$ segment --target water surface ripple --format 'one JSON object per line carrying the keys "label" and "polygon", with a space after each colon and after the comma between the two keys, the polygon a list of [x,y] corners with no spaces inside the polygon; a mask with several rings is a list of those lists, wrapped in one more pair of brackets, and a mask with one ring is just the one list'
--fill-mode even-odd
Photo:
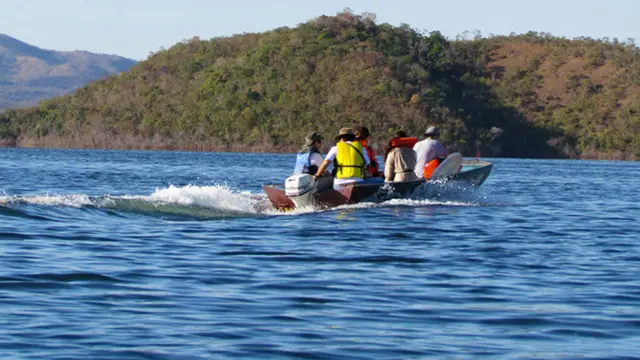
{"label": "water surface ripple", "polygon": [[266,359],[468,359],[472,358],[549,359],[632,359],[640,355],[640,191],[640,163],[498,159],[487,182],[476,192],[454,186],[445,187],[428,197],[343,207],[325,211],[275,212],[261,193],[260,184],[280,181],[290,173],[294,155],[121,151],[0,149],[0,358],[23,359]]}

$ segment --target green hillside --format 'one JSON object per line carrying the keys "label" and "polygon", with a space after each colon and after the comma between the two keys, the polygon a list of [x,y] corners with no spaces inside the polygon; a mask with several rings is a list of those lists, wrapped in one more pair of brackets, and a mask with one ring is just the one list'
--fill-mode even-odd
{"label": "green hillside", "polygon": [[47,101],[37,107],[0,114],[0,139],[5,145],[137,149],[292,151],[298,148],[306,132],[317,130],[330,137],[342,126],[361,124],[368,126],[380,144],[398,127],[418,135],[431,123],[442,127],[444,142],[451,148],[472,156],[478,148],[484,156],[529,157],[573,157],[634,159],[640,157],[640,56],[635,44],[586,39],[566,40],[540,33],[483,39],[450,41],[437,32],[421,33],[407,26],[395,27],[388,24],[376,24],[372,17],[343,13],[330,17],[324,16],[292,28],[281,28],[261,34],[247,34],[205,41],[195,38],[159,52],[127,72],[95,82],[69,95]]}

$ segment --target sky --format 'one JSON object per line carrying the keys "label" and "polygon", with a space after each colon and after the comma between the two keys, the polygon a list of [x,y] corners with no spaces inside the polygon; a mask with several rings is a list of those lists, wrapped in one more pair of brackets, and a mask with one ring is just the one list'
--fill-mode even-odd
{"label": "sky", "polygon": [[0,0],[0,32],[39,47],[56,50],[79,50],[120,55],[142,61],[161,47],[168,48],[180,41],[198,36],[202,39],[251,32],[261,32],[283,26],[292,27],[321,15],[333,15],[348,7],[358,14],[365,12],[377,14],[377,23],[407,24],[416,29],[432,31],[437,30],[450,39],[467,32],[481,31],[481,35],[519,33],[531,31],[545,32],[568,38],[584,36],[596,38],[640,39],[640,0],[634,0],[428,0],[385,0],[246,0],[242,1],[192,0]]}

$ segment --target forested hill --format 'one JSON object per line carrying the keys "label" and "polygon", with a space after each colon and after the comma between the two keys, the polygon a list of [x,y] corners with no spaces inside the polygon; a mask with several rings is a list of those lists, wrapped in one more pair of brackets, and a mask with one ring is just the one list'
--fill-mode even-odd
{"label": "forested hill", "polygon": [[28,44],[4,34],[0,34],[0,109],[8,107],[16,107],[36,104],[41,100],[68,93],[77,88],[97,79],[127,70],[137,62],[133,60],[113,55],[97,54],[81,51],[64,52],[42,49]]}
{"label": "forested hill", "polygon": [[157,53],[123,74],[94,82],[72,94],[47,101],[34,108],[0,114],[0,135],[6,145],[140,149],[291,151],[300,147],[304,134],[315,129],[331,139],[340,127],[363,123],[370,128],[379,144],[398,128],[419,135],[430,123],[441,126],[445,144],[470,156],[480,149],[482,156],[615,158],[632,159],[640,158],[640,54],[634,43],[586,39],[568,40],[537,33],[470,40],[449,41],[438,32],[422,33],[407,27],[376,24],[372,16],[359,16],[347,12],[330,17],[324,16],[292,28],[281,28],[261,34],[247,34],[205,41],[195,38]]}

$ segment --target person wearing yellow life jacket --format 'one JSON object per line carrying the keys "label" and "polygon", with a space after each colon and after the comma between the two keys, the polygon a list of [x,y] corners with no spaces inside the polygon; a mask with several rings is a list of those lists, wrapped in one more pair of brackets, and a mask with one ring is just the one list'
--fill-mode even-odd
{"label": "person wearing yellow life jacket", "polygon": [[355,141],[355,135],[350,128],[342,127],[336,139],[336,145],[331,148],[325,159],[316,173],[316,177],[321,176],[331,163],[334,162],[334,185],[338,186],[358,182],[364,181],[366,174],[366,168],[371,163],[367,153],[359,142]]}
{"label": "person wearing yellow life jacket", "polygon": [[429,178],[431,174],[439,164],[439,158],[445,157],[448,155],[448,151],[444,145],[438,140],[440,133],[439,129],[434,126],[430,126],[424,133],[425,138],[421,141],[415,144],[413,148],[417,156],[417,160],[415,170],[415,174],[420,178]]}
{"label": "person wearing yellow life jacket", "polygon": [[368,128],[363,126],[356,126],[354,129],[356,139],[362,146],[367,153],[371,163],[368,169],[366,170],[369,177],[377,177],[382,176],[375,152],[368,144],[370,137],[370,133]]}
{"label": "person wearing yellow life jacket", "polygon": [[408,137],[405,131],[398,131],[395,136],[389,139],[385,151],[385,160],[384,173],[385,181],[392,182],[397,182],[414,181],[419,179],[414,171],[416,166],[417,158],[413,147],[419,140],[415,137]]}

